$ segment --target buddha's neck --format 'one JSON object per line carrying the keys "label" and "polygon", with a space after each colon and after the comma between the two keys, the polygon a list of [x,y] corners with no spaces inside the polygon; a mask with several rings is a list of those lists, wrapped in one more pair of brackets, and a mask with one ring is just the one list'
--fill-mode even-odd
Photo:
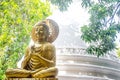
{"label": "buddha's neck", "polygon": [[36,44],[42,44],[46,43],[46,41],[37,41]]}

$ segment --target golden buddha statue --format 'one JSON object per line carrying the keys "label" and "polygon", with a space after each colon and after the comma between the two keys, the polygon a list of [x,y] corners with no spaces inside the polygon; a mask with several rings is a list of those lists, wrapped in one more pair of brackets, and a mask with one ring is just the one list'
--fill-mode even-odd
{"label": "golden buddha statue", "polygon": [[[24,60],[22,61],[21,68],[13,69],[8,69],[6,72],[6,77],[9,78],[55,78],[56,74],[57,76],[58,71],[56,67],[55,68],[56,62],[55,48],[53,44],[51,44],[57,37],[59,31],[58,26],[53,20],[49,19],[46,20],[41,22],[39,22],[33,27],[31,36],[34,43],[33,45],[28,46],[24,57]],[[51,29],[51,34],[50,32]]]}

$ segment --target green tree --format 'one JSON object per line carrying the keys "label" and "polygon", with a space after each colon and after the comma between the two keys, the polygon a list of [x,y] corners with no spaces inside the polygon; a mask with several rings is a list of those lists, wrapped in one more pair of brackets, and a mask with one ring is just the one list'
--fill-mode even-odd
{"label": "green tree", "polygon": [[0,80],[3,80],[5,77],[4,73],[7,68],[12,68],[16,67],[16,63],[22,56],[25,51],[25,49],[28,44],[30,37],[30,33],[31,29],[34,25],[37,22],[44,19],[50,15],[51,14],[50,7],[50,3],[48,1],[42,2],[42,0],[9,0],[0,0]]}
{"label": "green tree", "polygon": [[[115,16],[119,17],[120,15],[120,1],[118,0],[82,0],[81,4],[83,8],[87,9],[89,14],[91,15],[90,18],[90,23],[88,25],[84,25],[81,30],[82,31],[82,35],[81,38],[86,42],[90,44],[88,48],[86,49],[88,53],[93,55],[97,55],[97,57],[104,55],[110,51],[114,50],[116,47],[115,43],[116,35],[119,31],[120,33],[120,25],[119,21],[117,21],[115,20]],[[58,1],[60,0],[55,0],[51,1],[53,4],[57,5],[60,9],[61,10],[63,11],[67,9],[67,7],[71,4],[73,0],[65,0],[67,1],[62,0]],[[67,4],[67,6],[63,6],[62,3]]]}

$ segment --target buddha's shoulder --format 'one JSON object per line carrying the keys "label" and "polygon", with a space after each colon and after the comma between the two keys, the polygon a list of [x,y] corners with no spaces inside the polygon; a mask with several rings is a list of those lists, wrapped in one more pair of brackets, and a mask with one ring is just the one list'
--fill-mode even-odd
{"label": "buddha's shoulder", "polygon": [[45,47],[48,48],[54,48],[56,47],[52,44],[48,42],[46,44],[45,42]]}

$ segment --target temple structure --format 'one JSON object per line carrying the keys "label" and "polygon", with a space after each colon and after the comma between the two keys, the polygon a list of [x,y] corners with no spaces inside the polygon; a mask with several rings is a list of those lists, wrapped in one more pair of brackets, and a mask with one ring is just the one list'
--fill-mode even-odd
{"label": "temple structure", "polygon": [[58,37],[54,44],[56,45],[57,49],[57,66],[59,71],[58,75],[58,79],[61,80],[120,80],[120,62],[118,58],[116,57],[116,53],[113,51],[104,56],[97,58],[97,56],[92,55],[88,55],[86,51],[84,50],[88,47],[87,46],[81,39],[79,33],[79,31],[77,35],[77,31],[79,28],[80,27],[76,28],[78,27],[74,25],[63,25],[59,24],[60,30],[59,36]]}

